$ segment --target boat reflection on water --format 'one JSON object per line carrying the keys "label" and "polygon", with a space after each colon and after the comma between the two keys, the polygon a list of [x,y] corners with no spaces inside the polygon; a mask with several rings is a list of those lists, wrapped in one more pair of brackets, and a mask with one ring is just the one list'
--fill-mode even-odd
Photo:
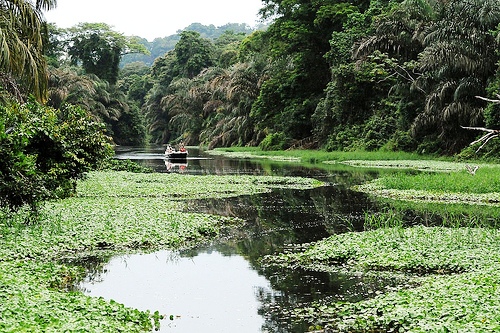
{"label": "boat reflection on water", "polygon": [[176,151],[170,144],[168,144],[164,154],[165,154],[165,164],[168,172],[173,172],[177,169],[181,174],[185,171],[188,165],[187,160],[188,152],[183,143],[181,142],[180,147],[179,145],[179,150]]}
{"label": "boat reflection on water", "polygon": [[188,166],[188,164],[186,160],[182,160],[168,159],[169,158],[165,159],[165,165],[168,173],[169,172],[175,172],[176,170],[180,173],[181,173],[185,172]]}

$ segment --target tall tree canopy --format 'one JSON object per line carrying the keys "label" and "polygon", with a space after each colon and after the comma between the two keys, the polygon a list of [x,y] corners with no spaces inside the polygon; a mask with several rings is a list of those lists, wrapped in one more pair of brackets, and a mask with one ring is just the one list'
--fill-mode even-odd
{"label": "tall tree canopy", "polygon": [[21,90],[16,93],[17,87],[16,80],[21,84],[23,93],[33,94],[38,100],[45,101],[47,83],[46,64],[43,54],[44,37],[46,32],[42,11],[54,8],[56,5],[56,0],[36,0],[36,2],[24,0],[0,0],[0,78],[3,86],[13,92],[19,97],[21,96]]}
{"label": "tall tree canopy", "polygon": [[87,74],[94,74],[114,85],[118,78],[119,66],[121,58],[124,54],[128,53],[141,52],[146,53],[148,52],[143,44],[140,44],[138,38],[134,37],[127,37],[120,33],[113,31],[111,27],[104,23],[81,23],[75,27],[69,29],[69,42],[68,53],[73,64],[81,64]]}
{"label": "tall tree canopy", "polygon": [[183,77],[192,78],[204,69],[213,65],[213,45],[209,40],[201,38],[199,33],[192,31],[183,31],[181,34],[181,38],[175,47],[174,51],[177,59],[179,74]]}
{"label": "tall tree canopy", "polygon": [[263,18],[273,18],[273,22],[264,33],[264,38],[269,48],[268,54],[274,62],[272,77],[263,84],[260,95],[252,111],[255,120],[261,128],[268,128],[272,131],[282,132],[291,139],[303,139],[312,135],[311,116],[330,79],[330,71],[325,56],[330,49],[329,41],[334,31],[341,30],[349,13],[358,11],[367,6],[368,1],[313,1],[293,0],[289,1],[275,0],[263,0],[265,5],[261,12]]}
{"label": "tall tree canopy", "polygon": [[[71,31],[68,50],[74,64],[82,67],[87,77],[77,79],[65,68],[55,71],[51,81],[56,89],[51,90],[51,103],[77,100],[80,105],[92,108],[101,119],[107,119],[109,131],[125,133],[142,132],[139,127],[122,127],[125,115],[130,123],[146,119],[152,141],[160,143],[181,139],[193,144],[203,143],[211,147],[233,145],[257,145],[271,149],[297,146],[333,149],[402,149],[451,154],[459,151],[473,140],[474,132],[464,130],[460,127],[499,123],[493,107],[485,108],[487,103],[475,96],[496,93],[500,85],[498,77],[500,8],[495,0],[445,1],[423,0],[312,0],[262,0],[261,18],[270,22],[266,29],[247,35],[238,26],[232,31],[192,24],[194,31],[184,30],[154,51],[169,50],[155,60],[152,66],[126,66],[120,78],[118,65],[122,55],[130,50],[130,40],[101,24],[82,24]],[[218,32],[217,38],[204,34],[211,29]],[[136,39],[144,46],[151,47],[144,39]]]}
{"label": "tall tree canopy", "polygon": [[[206,68],[214,65],[214,44],[209,40],[201,38],[199,33],[192,31],[183,31],[180,39],[173,50],[156,60],[151,69],[151,73],[156,82],[150,92],[144,106],[150,125],[150,130],[153,136],[153,140],[157,142],[163,142],[186,135],[196,139],[189,141],[193,143],[198,143],[199,127],[200,117],[191,115],[189,119],[193,120],[191,126],[197,128],[197,132],[186,131],[185,122],[179,119],[188,119],[185,111],[182,116],[177,113],[181,100],[190,105],[187,110],[201,114],[201,109],[192,108],[200,103],[192,100],[187,101],[184,97],[187,92],[183,84],[194,78]],[[180,128],[173,128],[169,125],[174,118]],[[174,103],[171,96],[178,93]]]}

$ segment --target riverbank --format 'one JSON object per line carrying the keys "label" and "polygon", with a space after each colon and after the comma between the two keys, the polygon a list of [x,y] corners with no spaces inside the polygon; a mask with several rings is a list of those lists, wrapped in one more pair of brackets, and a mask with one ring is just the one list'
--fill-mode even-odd
{"label": "riverbank", "polygon": [[[354,160],[361,161],[390,160],[436,160],[431,156],[425,156],[413,153],[399,152],[370,152],[364,151],[342,152],[341,151],[329,152],[318,150],[298,150],[276,151],[264,151],[256,147],[233,147],[229,148],[218,148],[207,152],[213,155],[223,155],[229,157],[255,159],[267,159],[277,161],[308,163],[339,162]],[[442,160],[450,160],[444,158]]]}
{"label": "riverbank", "polygon": [[0,332],[134,332],[151,331],[159,322],[161,314],[131,309],[112,301],[89,297],[71,288],[85,273],[81,263],[92,258],[105,262],[109,256],[120,253],[132,253],[188,247],[216,238],[224,228],[230,228],[240,225],[241,220],[219,216],[183,212],[184,199],[218,198],[266,192],[273,188],[309,188],[322,185],[318,181],[302,178],[242,176],[196,176],[154,173],[144,174],[125,172],[95,172],[79,183],[76,197],[46,203],[41,209],[40,216],[30,225],[26,224],[26,211],[13,215],[0,214]]}
{"label": "riverbank", "polygon": [[[355,190],[376,196],[392,199],[418,202],[455,203],[490,205],[500,206],[500,164],[488,163],[475,161],[461,162],[454,161],[450,158],[434,159],[430,156],[424,156],[412,153],[393,152],[318,152],[301,150],[281,151],[264,151],[254,148],[225,148],[213,151],[210,153],[250,158],[269,159],[277,161],[293,161],[303,163],[314,163],[319,167],[345,165],[357,168],[388,170],[404,170],[398,173],[393,172],[383,176],[371,182],[355,186]],[[410,173],[406,170],[420,171]]]}

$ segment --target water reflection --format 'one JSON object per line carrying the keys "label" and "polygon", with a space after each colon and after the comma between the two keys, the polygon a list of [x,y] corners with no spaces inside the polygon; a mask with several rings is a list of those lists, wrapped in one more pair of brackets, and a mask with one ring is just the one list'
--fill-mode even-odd
{"label": "water reflection", "polygon": [[[186,208],[190,211],[219,215],[239,217],[247,221],[246,227],[239,230],[231,230],[240,234],[238,238],[258,238],[264,234],[275,232],[282,239],[272,242],[276,244],[301,243],[311,242],[328,236],[332,234],[348,231],[358,231],[363,229],[364,213],[378,209],[364,194],[351,191],[340,185],[331,185],[308,190],[276,189],[269,193],[249,196],[243,196],[221,200],[217,199],[191,200]],[[275,251],[274,245],[270,250]]]}
{"label": "water reflection", "polygon": [[[229,159],[222,156],[210,155],[206,153],[198,148],[188,147],[189,155],[186,160],[187,165],[184,172],[190,174],[238,175],[262,175],[293,176],[312,177],[327,181],[326,178],[333,182],[339,181],[342,182],[349,181],[359,183],[368,179],[372,179],[378,175],[374,172],[358,172],[356,168],[348,167],[349,171],[336,170],[331,173],[321,169],[306,167],[290,164],[285,164],[266,160],[260,161],[255,161],[247,159]],[[167,172],[167,161],[164,155],[164,147],[160,146],[153,146],[144,148],[126,147],[116,147],[116,158],[132,160],[157,172]]]}
{"label": "water reflection", "polygon": [[271,291],[270,283],[264,277],[249,269],[248,264],[242,256],[226,256],[216,251],[201,251],[194,256],[185,256],[167,251],[162,251],[152,254],[134,255],[112,259],[106,266],[106,272],[101,275],[103,281],[96,283],[87,280],[84,285],[89,295],[100,296],[143,310],[156,309],[170,318],[161,322],[161,331],[190,332],[259,332],[264,323],[264,318],[258,314],[259,304],[256,295],[263,292],[267,294]]}
{"label": "water reflection", "polygon": [[183,173],[196,174],[239,174],[248,172],[244,170],[252,170],[253,174],[257,168],[254,163],[248,163],[239,161],[230,160],[217,156],[211,156],[206,154],[200,149],[192,147],[188,147],[189,154],[186,160],[182,161],[170,161],[164,157],[164,146],[152,146],[139,148],[135,147],[127,147],[121,146],[116,148],[116,158],[121,159],[127,159],[132,160],[144,166],[152,169],[157,172],[177,172],[182,171]]}
{"label": "water reflection", "polygon": [[[262,256],[283,250],[287,244],[298,244],[311,242],[335,233],[362,229],[364,212],[378,209],[366,196],[349,190],[350,185],[377,176],[369,173],[325,170],[269,162],[263,163],[206,156],[202,152],[190,149],[187,167],[182,171],[191,174],[223,174],[284,175],[314,177],[331,185],[309,190],[278,189],[269,193],[217,200],[194,200],[185,205],[189,211],[239,217],[245,220],[244,228],[230,228],[218,242],[203,247],[179,252],[161,251],[151,254],[139,254],[113,258],[108,263],[89,270],[90,274],[79,287],[89,294],[115,300],[128,306],[144,310],[158,310],[174,320],[162,320],[161,332],[280,332],[287,333],[308,331],[305,323],[291,323],[289,316],[290,309],[315,301],[344,300],[356,301],[370,296],[376,291],[397,283],[397,281],[336,273],[325,273],[301,271],[274,271],[261,268],[260,261]],[[122,147],[118,154],[120,158],[134,159],[161,172],[174,171],[173,165],[169,171],[163,158],[163,148],[134,149]]]}
{"label": "water reflection", "polygon": [[307,271],[255,271],[243,255],[236,255],[233,247],[230,251],[226,244],[224,253],[217,250],[217,246],[209,248],[181,252],[161,251],[150,254],[141,254],[116,257],[109,261],[98,275],[89,276],[82,284],[81,290],[92,296],[115,300],[126,305],[143,310],[157,310],[168,317],[160,323],[162,332],[307,332],[307,323],[293,323],[289,317],[290,310],[313,301],[327,302],[335,300],[356,301],[373,295],[378,291],[396,284],[395,280],[337,273],[330,273]]}
{"label": "water reflection", "polygon": [[171,161],[167,159],[165,159],[165,165],[167,172],[174,172],[185,173],[187,169],[188,165],[188,163],[176,163]]}

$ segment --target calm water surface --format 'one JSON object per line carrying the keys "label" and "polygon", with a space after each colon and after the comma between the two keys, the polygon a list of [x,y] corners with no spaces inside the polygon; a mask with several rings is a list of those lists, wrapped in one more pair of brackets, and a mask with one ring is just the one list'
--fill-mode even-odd
{"label": "calm water surface", "polygon": [[311,177],[325,181],[331,185],[311,190],[276,190],[270,193],[219,200],[193,200],[188,203],[189,211],[241,217],[246,221],[245,227],[232,231],[214,243],[183,251],[160,251],[149,254],[141,254],[113,257],[102,267],[89,269],[89,275],[78,288],[93,296],[101,296],[141,310],[158,311],[168,317],[161,321],[161,332],[238,332],[242,333],[271,332],[307,332],[307,323],[291,323],[286,310],[314,301],[345,300],[355,301],[371,296],[377,291],[395,283],[394,281],[353,275],[302,271],[276,272],[262,269],[258,262],[262,256],[283,250],[287,245],[311,242],[335,233],[362,228],[364,212],[377,209],[363,194],[352,192],[348,189],[350,185],[376,175],[343,171],[331,172],[319,169],[252,161],[209,156],[196,149],[190,149],[188,163],[169,165],[163,160],[163,148],[138,148],[122,147],[117,150],[117,158],[134,160],[159,172],[176,172],[194,174],[222,174],[289,175]]}

